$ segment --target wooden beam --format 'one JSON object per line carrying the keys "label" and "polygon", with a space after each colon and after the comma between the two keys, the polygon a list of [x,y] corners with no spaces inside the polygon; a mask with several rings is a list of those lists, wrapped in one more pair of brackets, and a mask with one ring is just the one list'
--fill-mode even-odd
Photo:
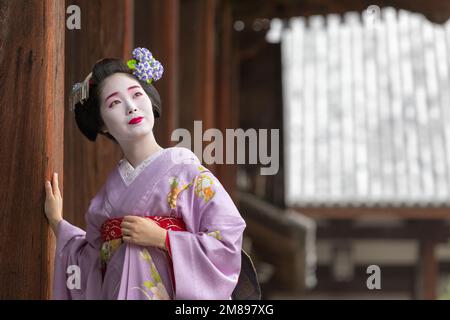
{"label": "wooden beam", "polygon": [[307,17],[313,15],[343,14],[349,11],[354,11],[363,12],[369,5],[378,5],[380,8],[389,6],[397,9],[401,9],[423,14],[431,21],[437,23],[445,23],[448,19],[450,15],[450,2],[438,0],[419,1],[401,0],[380,0],[371,2],[356,0],[337,1],[323,0],[306,0],[302,1],[292,0],[248,0],[244,1],[234,0],[233,5],[236,19],[243,20],[248,25],[252,23],[255,18],[270,18],[274,17],[287,18],[298,16]]}
{"label": "wooden beam", "polygon": [[400,226],[358,226],[353,223],[355,221],[344,221],[347,223],[342,223],[342,220],[331,220],[325,225],[319,225],[317,231],[317,238],[322,239],[413,239],[417,240],[426,239],[431,239],[436,242],[446,243],[450,237],[450,229],[447,221],[445,220],[441,221],[433,220],[404,221]]}
{"label": "wooden beam", "polygon": [[291,217],[290,213],[274,206],[250,194],[242,192],[237,192],[238,207],[240,211],[247,223],[247,228],[245,232],[252,240],[252,246],[256,255],[265,261],[273,265],[276,269],[272,280],[285,289],[289,291],[298,293],[303,291],[306,286],[307,259],[306,258],[308,248],[306,243],[309,231],[306,219],[301,222]]}
{"label": "wooden beam", "polygon": [[382,217],[396,217],[404,219],[421,219],[426,220],[433,219],[438,220],[450,218],[450,208],[446,207],[435,207],[430,205],[426,207],[390,207],[386,206],[370,207],[363,206],[357,207],[341,207],[337,206],[333,207],[293,207],[292,209],[300,213],[316,219],[347,219],[368,218],[373,217],[377,218]]}

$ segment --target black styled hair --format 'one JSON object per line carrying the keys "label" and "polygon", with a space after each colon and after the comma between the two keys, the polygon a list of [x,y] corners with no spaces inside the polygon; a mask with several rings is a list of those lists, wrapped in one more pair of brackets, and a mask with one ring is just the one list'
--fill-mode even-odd
{"label": "black styled hair", "polygon": [[94,66],[92,72],[91,84],[89,86],[89,97],[82,105],[79,101],[74,108],[76,122],[79,129],[90,141],[95,141],[97,137],[97,134],[101,134],[117,143],[116,139],[108,132],[102,132],[101,130],[104,125],[100,112],[100,93],[103,87],[104,81],[107,77],[116,73],[124,73],[130,75],[134,80],[138,81],[152,102],[153,114],[155,119],[160,117],[161,113],[161,101],[159,93],[154,86],[138,79],[132,72],[125,62],[120,59],[110,58],[106,58],[97,62]]}

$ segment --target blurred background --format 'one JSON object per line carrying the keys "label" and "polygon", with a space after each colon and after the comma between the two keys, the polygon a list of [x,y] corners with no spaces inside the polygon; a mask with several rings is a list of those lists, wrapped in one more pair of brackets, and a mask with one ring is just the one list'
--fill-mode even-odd
{"label": "blurred background", "polygon": [[[194,121],[202,121],[202,131],[215,127],[225,135],[226,129],[268,130],[267,148],[279,161],[279,170],[273,175],[261,175],[262,162],[251,163],[248,153],[245,164],[207,164],[232,197],[247,223],[243,245],[254,261],[265,299],[450,299],[450,92],[450,2],[434,0],[419,1],[237,0],[39,0],[0,0],[0,190],[0,299],[44,299],[50,297],[55,242],[44,216],[45,182],[53,171],[59,172],[64,200],[64,217],[84,229],[84,216],[90,201],[122,156],[119,148],[101,135],[94,144],[83,137],[76,126],[69,104],[72,85],[83,80],[97,60],[106,57],[130,59],[132,48],[147,47],[165,67],[163,78],[155,85],[162,97],[163,112],[154,129],[157,141],[164,147],[175,146],[179,141],[171,141],[172,131],[186,127],[194,137]],[[243,151],[262,147],[260,141],[248,139]],[[270,140],[270,131],[279,129],[279,141]]]}

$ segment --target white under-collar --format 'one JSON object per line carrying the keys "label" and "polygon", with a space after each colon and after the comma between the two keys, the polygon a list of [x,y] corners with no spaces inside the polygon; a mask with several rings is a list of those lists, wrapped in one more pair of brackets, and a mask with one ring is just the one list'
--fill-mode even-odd
{"label": "white under-collar", "polygon": [[154,160],[165,151],[168,149],[161,149],[151,155],[143,161],[135,168],[130,164],[128,160],[124,158],[119,161],[118,169],[121,176],[126,185],[129,186],[140,173]]}

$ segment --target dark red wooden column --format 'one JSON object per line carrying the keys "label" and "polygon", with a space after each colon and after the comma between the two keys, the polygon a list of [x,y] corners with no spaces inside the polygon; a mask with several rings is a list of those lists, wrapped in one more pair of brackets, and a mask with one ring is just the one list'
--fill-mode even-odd
{"label": "dark red wooden column", "polygon": [[54,240],[44,216],[44,203],[45,197],[44,180],[50,178],[52,171],[63,172],[64,66],[64,43],[65,11],[64,2],[56,0],[44,0],[42,1],[0,1],[0,151],[0,173],[2,180],[0,187],[0,210],[1,214],[0,231],[0,299],[44,299],[50,297],[54,247]]}
{"label": "dark red wooden column", "polygon": [[[234,129],[239,127],[238,120],[238,109],[233,100],[233,81],[238,75],[237,60],[234,54],[233,37],[233,22],[231,1],[227,0],[219,1],[219,6],[217,10],[218,17],[217,44],[218,50],[217,54],[218,60],[216,63],[216,83],[217,93],[215,107],[215,120],[216,126],[226,138],[226,129]],[[223,164],[216,165],[216,173],[225,189],[234,197],[236,186],[236,165],[230,164],[226,164],[226,139],[224,139],[223,154]]]}

